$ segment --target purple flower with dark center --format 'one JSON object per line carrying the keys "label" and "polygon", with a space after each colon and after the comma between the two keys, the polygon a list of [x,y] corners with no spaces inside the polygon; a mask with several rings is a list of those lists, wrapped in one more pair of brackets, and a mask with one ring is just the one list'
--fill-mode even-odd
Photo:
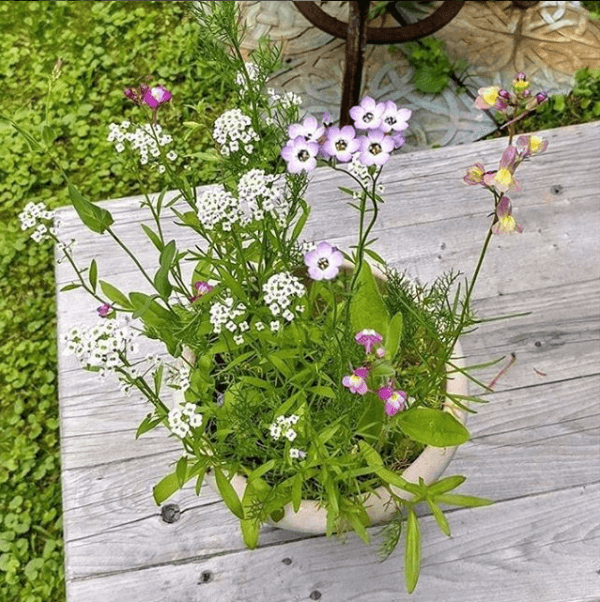
{"label": "purple flower with dark center", "polygon": [[340,162],[350,162],[353,154],[360,149],[360,142],[355,138],[356,132],[352,126],[346,125],[341,128],[334,126],[327,129],[327,138],[322,148],[329,157],[333,156]]}
{"label": "purple flower with dark center", "polygon": [[372,98],[368,96],[361,101],[359,105],[352,107],[349,111],[350,116],[354,121],[355,128],[365,130],[376,129],[380,127],[385,109],[385,103],[378,103]]}
{"label": "purple flower with dark center", "polygon": [[407,396],[405,392],[395,390],[391,387],[388,386],[378,389],[378,395],[385,403],[385,411],[388,416],[392,416],[404,409]]}
{"label": "purple flower with dark center", "polygon": [[290,139],[293,140],[301,135],[304,139],[309,141],[318,141],[323,136],[325,129],[323,126],[319,125],[315,117],[308,115],[303,122],[290,125],[288,131]]}
{"label": "purple flower with dark center", "polygon": [[303,171],[309,172],[315,169],[316,165],[316,156],[319,151],[319,143],[312,141],[307,141],[303,136],[299,136],[288,142],[281,152],[282,156],[287,163],[287,168],[290,173],[299,173]]}
{"label": "purple flower with dark center", "polygon": [[308,272],[311,279],[316,280],[330,280],[336,277],[339,273],[339,269],[343,262],[343,254],[328,242],[321,242],[315,249],[306,253],[304,257],[305,264],[308,266]]}
{"label": "purple flower with dark center", "polygon": [[510,199],[503,195],[496,209],[497,222],[492,227],[492,233],[497,234],[510,233],[514,232],[521,233],[523,232],[523,226],[517,222],[512,215],[512,209]]}
{"label": "purple flower with dark center", "polygon": [[112,306],[108,303],[104,303],[103,305],[97,308],[97,312],[100,317],[107,317],[108,315],[112,310]]}
{"label": "purple flower with dark center", "polygon": [[361,395],[365,395],[368,391],[368,387],[365,379],[368,375],[368,369],[364,367],[361,367],[354,370],[352,374],[344,376],[341,383],[353,393]]}
{"label": "purple flower with dark center", "polygon": [[368,166],[373,165],[383,165],[389,160],[390,154],[394,149],[394,141],[390,136],[386,136],[381,130],[370,130],[367,135],[360,138],[361,144],[361,149],[360,162],[364,165]]}
{"label": "purple flower with dark center", "polygon": [[383,341],[383,336],[374,330],[370,329],[363,329],[355,335],[355,340],[359,345],[363,345],[367,354],[371,353],[371,350],[373,346]]}
{"label": "purple flower with dark center", "polygon": [[386,133],[393,132],[400,132],[408,128],[408,121],[412,114],[411,110],[404,108],[398,109],[396,105],[393,101],[386,101],[384,104],[385,108],[382,117],[380,129]]}
{"label": "purple flower with dark center", "polygon": [[170,91],[164,87],[159,85],[151,88],[147,88],[143,93],[142,101],[152,109],[155,110],[167,102],[173,97]]}

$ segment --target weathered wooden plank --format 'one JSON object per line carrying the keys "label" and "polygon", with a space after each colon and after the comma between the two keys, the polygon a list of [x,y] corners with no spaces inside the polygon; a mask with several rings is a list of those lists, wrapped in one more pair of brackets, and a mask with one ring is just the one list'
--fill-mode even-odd
{"label": "weathered wooden plank", "polygon": [[141,570],[71,581],[67,585],[70,599],[100,602],[116,598],[161,602],[201,601],[228,602],[233,600],[285,602],[315,599],[319,591],[321,599],[339,602],[396,602],[409,599],[418,602],[442,599],[446,602],[505,602],[509,600],[534,600],[538,602],[596,602],[600,597],[600,578],[598,574],[600,487],[594,485],[504,502],[488,508],[452,511],[448,516],[454,535],[450,540],[439,533],[431,517],[425,518],[422,525],[424,545],[421,578],[417,591],[410,597],[404,593],[402,578],[402,553],[399,549],[384,564],[378,561],[375,548],[366,548],[355,536],[349,536],[345,544],[321,537],[206,558],[200,556],[185,563],[157,564]]}
{"label": "weathered wooden plank", "polygon": [[[152,500],[151,487],[166,474],[179,455],[174,449],[172,453],[148,456],[129,461],[63,471],[65,498],[64,521],[66,530],[65,537],[70,553],[69,570],[72,577],[144,567],[149,563],[167,563],[173,560],[227,553],[240,548],[240,536],[237,521],[209,488],[204,488],[198,499],[190,485],[174,496],[168,503],[177,503],[186,518],[185,522],[165,526],[159,519],[160,512]],[[599,453],[600,414],[597,407],[600,377],[596,376],[529,388],[503,392],[493,395],[489,405],[471,420],[472,441],[461,447],[447,472],[469,476],[464,492],[491,498],[498,501],[586,484],[600,479]],[[291,536],[266,529],[266,536],[274,540]],[[215,524],[219,526],[218,537],[212,533]],[[109,557],[101,552],[107,549],[113,550]],[[576,405],[570,400],[582,400]]]}

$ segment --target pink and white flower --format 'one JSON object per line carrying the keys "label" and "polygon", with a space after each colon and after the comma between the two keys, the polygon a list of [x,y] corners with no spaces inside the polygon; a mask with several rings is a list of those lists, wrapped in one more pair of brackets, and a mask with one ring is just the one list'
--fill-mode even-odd
{"label": "pink and white flower", "polygon": [[173,97],[170,91],[164,87],[159,85],[146,90],[143,96],[142,101],[153,110],[157,109],[162,105],[169,101]]}
{"label": "pink and white flower", "polygon": [[368,369],[363,367],[356,368],[351,375],[344,376],[341,383],[353,393],[361,395],[365,395],[368,391],[368,387],[366,381],[368,374]]}
{"label": "pink and white flower", "polygon": [[372,347],[383,341],[383,336],[374,330],[370,329],[363,329],[355,335],[355,340],[359,345],[363,345],[367,354],[371,353]]}
{"label": "pink and white flower", "polygon": [[407,395],[404,391],[396,390],[389,386],[379,388],[377,395],[385,402],[385,411],[388,416],[392,416],[405,408]]}

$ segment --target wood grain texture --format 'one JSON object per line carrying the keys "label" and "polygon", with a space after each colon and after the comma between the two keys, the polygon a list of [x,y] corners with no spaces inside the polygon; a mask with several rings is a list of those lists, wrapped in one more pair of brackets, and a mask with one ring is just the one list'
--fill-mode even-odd
{"label": "wood grain texture", "polygon": [[[263,528],[260,549],[251,553],[243,548],[237,521],[207,487],[198,498],[189,485],[167,502],[178,504],[182,517],[173,524],[165,523],[151,496],[152,487],[179,457],[179,445],[160,428],[135,441],[136,427],[150,409],[140,396],[122,397],[116,380],[99,381],[95,375],[80,370],[73,358],[60,356],[59,377],[62,470],[68,594],[68,602],[103,602],[119,598],[139,602],[305,600],[316,590],[327,601],[446,601],[600,602],[600,518],[598,508],[600,473],[600,257],[598,175],[591,165],[600,165],[600,122],[548,131],[549,151],[519,168],[524,193],[512,196],[516,218],[526,226],[523,236],[494,237],[473,306],[481,317],[528,313],[510,320],[485,323],[462,343],[469,364],[516,354],[517,360],[469,422],[472,440],[460,448],[447,474],[467,474],[464,492],[497,500],[493,508],[451,510],[452,541],[439,534],[430,516],[422,509],[425,548],[422,577],[416,594],[409,598],[403,591],[400,548],[386,564],[377,562],[376,551],[349,535],[346,543]],[[484,190],[461,183],[465,168],[477,160],[494,169],[506,143],[505,139],[394,156],[385,176],[387,202],[382,209],[375,248],[398,269],[426,282],[453,266],[471,272],[485,232],[490,203]],[[314,205],[307,236],[347,247],[354,242],[342,233],[353,231],[356,217],[337,186],[349,184],[332,171],[318,170],[306,197]],[[84,231],[72,209],[62,209],[62,233],[79,239],[77,254],[83,266],[97,256],[101,277],[127,291],[148,289],[107,237]],[[115,230],[140,254],[143,265],[151,266],[157,254],[140,229],[139,197],[103,203],[115,216]],[[75,325],[93,323],[98,303],[79,291],[58,292],[59,335]],[[164,230],[182,246],[196,243],[186,230],[166,224]],[[58,287],[70,281],[74,273],[62,262],[56,268]],[[507,360],[475,374],[488,383]],[[152,342],[139,351],[165,353],[160,344]]]}

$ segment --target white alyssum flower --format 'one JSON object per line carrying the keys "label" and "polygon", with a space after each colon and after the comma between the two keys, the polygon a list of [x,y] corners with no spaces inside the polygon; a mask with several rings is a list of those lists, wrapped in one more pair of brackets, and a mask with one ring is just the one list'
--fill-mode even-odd
{"label": "white alyssum flower", "polygon": [[[115,150],[120,153],[124,151],[128,148],[139,155],[139,161],[141,165],[145,165],[149,163],[157,164],[159,170],[162,174],[167,168],[158,161],[153,161],[161,155],[160,148],[169,144],[174,140],[171,135],[165,133],[159,124],[149,124],[135,125],[126,120],[119,124],[113,123],[109,124],[109,133],[107,139],[110,142],[114,142]],[[177,154],[173,151],[169,151],[165,157],[170,161],[177,159]]]}
{"label": "white alyssum flower", "polygon": [[245,62],[245,74],[242,70],[236,74],[236,84],[242,88],[245,92],[248,88],[247,77],[252,81],[256,81],[259,79],[260,73],[258,66],[252,62]]}
{"label": "white alyssum flower", "polygon": [[286,92],[279,92],[272,88],[268,88],[267,93],[273,105],[280,105],[284,109],[286,109],[295,106],[301,106],[303,101],[301,97],[295,93],[290,91]]}
{"label": "white alyssum flower", "polygon": [[235,304],[231,296],[226,296],[222,302],[217,301],[212,304],[209,310],[209,320],[213,326],[213,330],[216,334],[220,333],[223,327],[231,332],[235,332],[239,327],[235,319],[244,315],[246,311],[245,305],[241,303]]}
{"label": "white alyssum flower", "polygon": [[289,451],[290,458],[295,459],[302,459],[306,458],[306,452],[303,451],[292,447]]}
{"label": "white alyssum flower", "polygon": [[213,137],[221,146],[221,152],[225,157],[242,149],[249,154],[253,151],[252,142],[259,142],[259,137],[252,127],[250,117],[244,114],[238,109],[232,109],[222,114],[215,122],[213,129]]}
{"label": "white alyssum flower", "polygon": [[368,167],[364,165],[360,162],[360,153],[355,153],[348,167],[349,172],[353,175],[367,188],[371,182],[371,177],[369,174]]}
{"label": "white alyssum flower", "polygon": [[174,365],[169,364],[165,364],[166,372],[166,381],[171,388],[180,389],[184,391],[190,387],[190,380],[191,370],[188,364],[182,362]]}
{"label": "white alyssum flower", "polygon": [[231,226],[239,220],[239,201],[221,185],[217,185],[205,191],[200,197],[197,202],[197,215],[200,222],[206,230],[211,230],[220,224],[225,231],[231,230]]}
{"label": "white alyssum flower", "polygon": [[[125,321],[103,319],[91,328],[74,327],[61,337],[61,341],[65,344],[63,355],[74,355],[82,365],[89,369],[100,371],[102,376],[107,372],[115,371],[118,367],[131,376],[132,370],[126,368],[120,357],[135,353],[139,350],[136,341],[138,334]],[[138,375],[133,371],[134,376],[129,377],[134,378]]]}
{"label": "white alyssum flower", "polygon": [[265,326],[263,322],[259,321],[257,321],[254,325],[257,331],[261,331],[264,330]]}
{"label": "white alyssum flower", "polygon": [[265,213],[270,214],[280,222],[285,216],[289,208],[289,202],[286,198],[282,184],[283,180],[279,176],[268,174],[263,169],[252,169],[241,177],[238,184],[238,190],[240,221],[244,224],[263,219]]}
{"label": "white alyssum flower", "polygon": [[18,216],[21,223],[21,230],[25,230],[35,228],[35,231],[31,234],[31,238],[36,242],[41,242],[50,238],[57,235],[57,228],[60,224],[60,220],[54,211],[48,210],[44,202],[29,202],[24,208]]}
{"label": "white alyssum flower", "polygon": [[269,428],[271,436],[274,440],[279,440],[282,436],[291,441],[295,439],[297,435],[296,431],[291,427],[299,422],[299,416],[294,414],[287,416],[278,416],[275,421],[271,424]]}
{"label": "white alyssum flower", "polygon": [[[297,277],[288,272],[281,272],[271,276],[263,286],[264,302],[268,305],[271,312],[274,316],[286,311],[296,298],[305,294],[306,290],[305,288]],[[288,321],[294,318],[293,313],[291,318],[284,316]]]}
{"label": "white alyssum flower", "polygon": [[187,402],[170,410],[168,416],[168,428],[178,437],[183,438],[190,434],[192,428],[198,428],[202,425],[203,419],[203,415],[197,412],[197,407],[193,403]]}

